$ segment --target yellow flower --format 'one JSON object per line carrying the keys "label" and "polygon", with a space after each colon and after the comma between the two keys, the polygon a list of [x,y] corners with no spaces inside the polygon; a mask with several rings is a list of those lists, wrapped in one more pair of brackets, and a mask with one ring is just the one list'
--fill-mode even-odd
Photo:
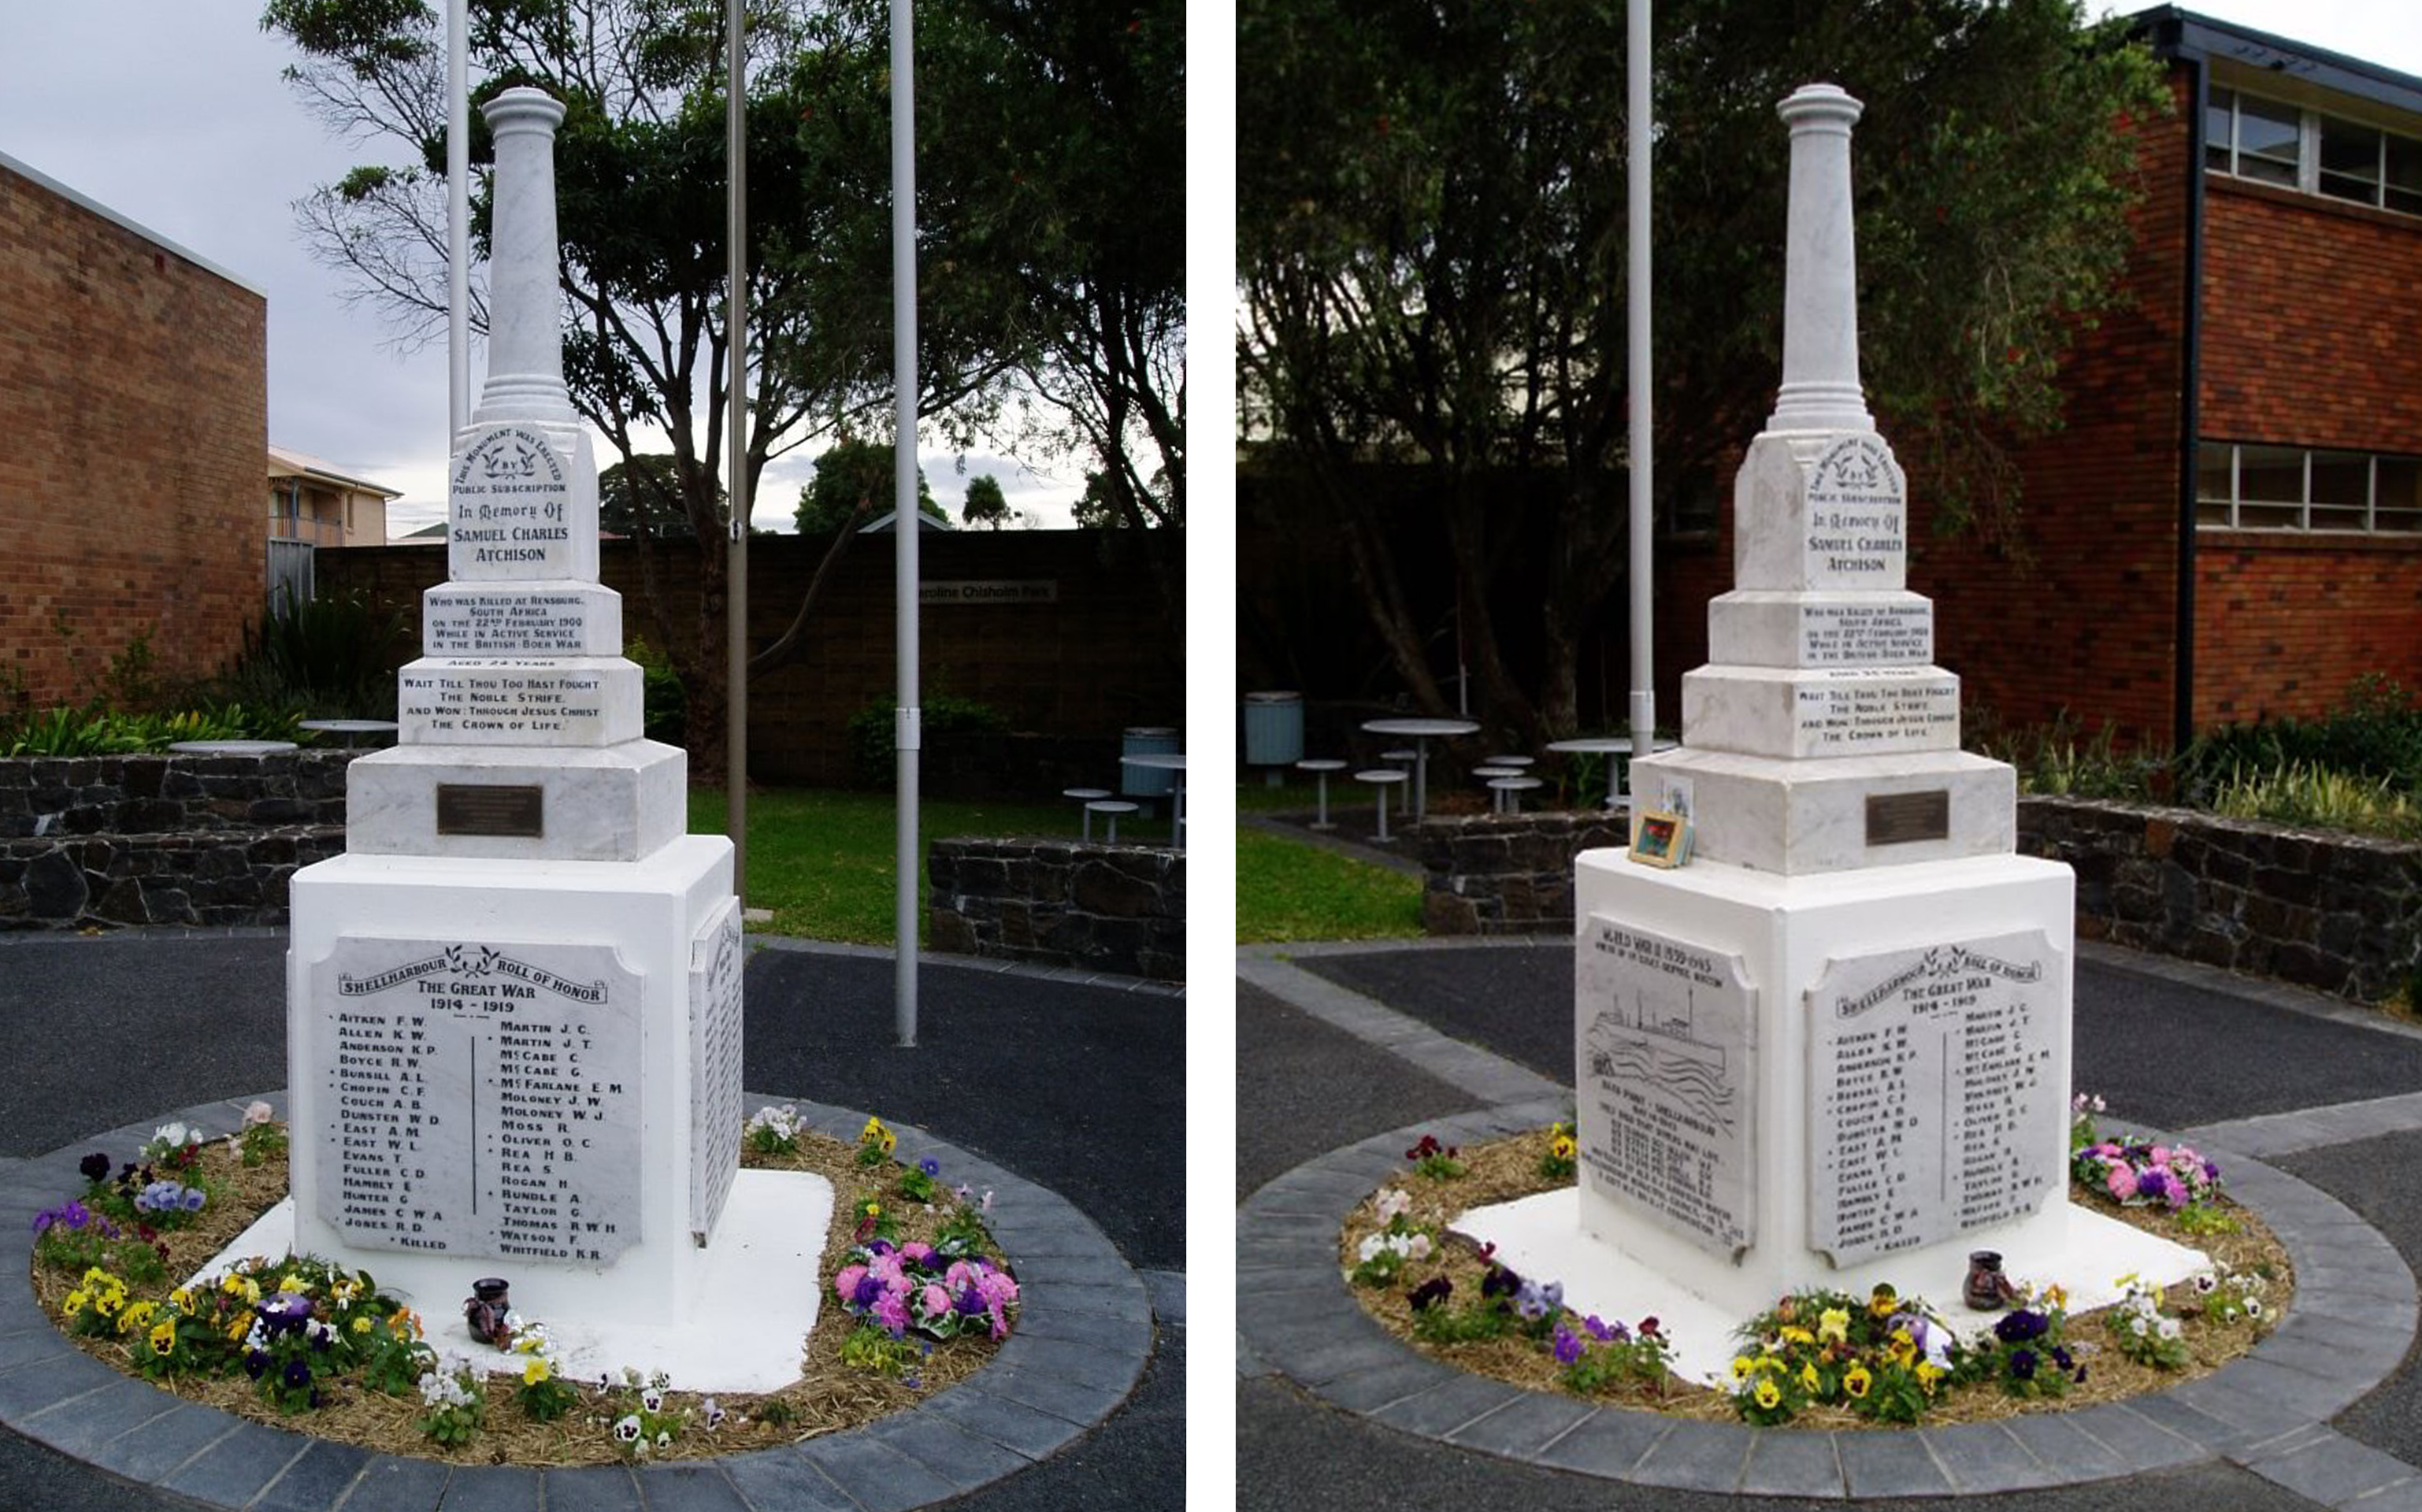
{"label": "yellow flower", "polygon": [[1912,1337],[1907,1329],[1895,1330],[1891,1336],[1888,1352],[1894,1364],[1907,1366],[1916,1351]]}
{"label": "yellow flower", "polygon": [[127,1306],[118,1318],[118,1329],[119,1332],[132,1333],[148,1327],[157,1309],[156,1304],[149,1299],[143,1299]]}
{"label": "yellow flower", "polygon": [[248,1314],[236,1315],[230,1322],[226,1335],[231,1343],[242,1343],[249,1331],[252,1320]]}
{"label": "yellow flower", "polygon": [[1897,1309],[1897,1294],[1895,1288],[1887,1284],[1879,1284],[1872,1291],[1869,1305],[1870,1314],[1879,1318],[1887,1317]]}
{"label": "yellow flower", "polygon": [[306,1296],[309,1290],[309,1282],[299,1273],[290,1272],[278,1282],[278,1289],[283,1292]]}
{"label": "yellow flower", "polygon": [[1732,1374],[1737,1380],[1745,1379],[1755,1367],[1753,1362],[1747,1355],[1736,1357],[1732,1362]]}
{"label": "yellow flower", "polygon": [[1754,1398],[1760,1409],[1772,1410],[1781,1400],[1781,1393],[1771,1378],[1763,1377],[1758,1381],[1754,1391]]}
{"label": "yellow flower", "polygon": [[878,1203],[871,1201],[865,1205],[864,1211],[865,1216],[872,1218],[880,1216],[882,1210]]}
{"label": "yellow flower", "polygon": [[1786,1362],[1779,1356],[1770,1353],[1761,1355],[1755,1363],[1758,1370],[1781,1373],[1787,1368]]}
{"label": "yellow flower", "polygon": [[62,1300],[63,1315],[71,1317],[85,1310],[91,1300],[90,1293],[82,1289],[76,1289],[70,1292]]}
{"label": "yellow flower", "polygon": [[154,1326],[149,1331],[149,1343],[154,1354],[165,1355],[170,1353],[174,1347],[176,1335],[175,1325],[171,1322],[163,1322]]}
{"label": "yellow flower", "polygon": [[548,1379],[551,1373],[546,1359],[543,1356],[532,1355],[527,1362],[522,1375],[526,1385],[534,1386]]}
{"label": "yellow flower", "polygon": [[861,1131],[861,1140],[880,1137],[884,1130],[884,1126],[877,1116],[871,1115]]}
{"label": "yellow flower", "polygon": [[1819,1339],[1835,1343],[1847,1343],[1847,1331],[1849,1315],[1846,1308],[1826,1309],[1821,1313],[1816,1334]]}
{"label": "yellow flower", "polygon": [[1864,1363],[1854,1363],[1844,1378],[1844,1387],[1848,1395],[1854,1399],[1863,1399],[1866,1395],[1871,1383],[1872,1378]]}
{"label": "yellow flower", "polygon": [[2045,1287],[2040,1299],[2043,1307],[2049,1310],[2065,1310],[2068,1299],[2068,1295],[2064,1286],[2052,1283]]}
{"label": "yellow flower", "polygon": [[1929,1361],[1920,1361],[1916,1366],[1914,1373],[1923,1389],[1930,1394],[1945,1371]]}
{"label": "yellow flower", "polygon": [[368,1332],[372,1328],[373,1320],[366,1315],[355,1317],[352,1322],[351,1331],[357,1334]]}
{"label": "yellow flower", "polygon": [[197,1312],[197,1301],[190,1288],[181,1287],[171,1291],[170,1300],[182,1315],[191,1315]]}
{"label": "yellow flower", "polygon": [[1822,1380],[1813,1362],[1803,1364],[1800,1378],[1802,1387],[1813,1395],[1821,1392]]}
{"label": "yellow flower", "polygon": [[888,1155],[892,1153],[896,1146],[896,1135],[887,1128],[883,1133],[881,1142],[884,1153]]}
{"label": "yellow flower", "polygon": [[256,1281],[247,1276],[241,1278],[240,1291],[248,1305],[258,1305],[261,1297],[261,1288]]}
{"label": "yellow flower", "polygon": [[1551,1142],[1551,1152],[1558,1159],[1572,1159],[1576,1154],[1577,1146],[1571,1136],[1560,1135]]}
{"label": "yellow flower", "polygon": [[1811,1345],[1815,1343],[1815,1335],[1806,1330],[1796,1326],[1785,1326],[1780,1331],[1781,1338],[1786,1343],[1801,1345]]}

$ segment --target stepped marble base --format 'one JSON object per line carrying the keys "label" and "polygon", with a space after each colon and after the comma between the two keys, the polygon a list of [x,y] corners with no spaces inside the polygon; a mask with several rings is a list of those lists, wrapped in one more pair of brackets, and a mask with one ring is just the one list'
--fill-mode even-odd
{"label": "stepped marble base", "polygon": [[[2015,849],[2015,772],[2009,765],[1961,751],[1938,751],[1798,762],[1735,752],[1681,748],[1636,759],[1630,768],[1634,794],[1647,809],[1686,809],[1691,819],[1693,858],[1781,875],[1829,873],[2007,854]],[[1870,798],[1895,800],[1902,806],[1871,811]]]}
{"label": "stepped marble base", "polygon": [[[348,850],[355,855],[540,860],[638,861],[687,833],[686,752],[677,748],[637,739],[606,748],[464,747],[398,747],[361,757],[348,767]],[[440,786],[508,790],[492,795],[515,810],[527,808],[527,790],[535,789],[541,834],[441,832]]]}

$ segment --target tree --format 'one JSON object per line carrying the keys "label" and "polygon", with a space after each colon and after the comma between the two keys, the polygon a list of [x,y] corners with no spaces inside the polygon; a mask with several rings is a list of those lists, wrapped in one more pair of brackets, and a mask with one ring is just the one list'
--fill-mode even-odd
{"label": "tree", "polygon": [[[896,449],[890,443],[864,441],[846,437],[817,458],[812,478],[803,489],[794,517],[801,535],[850,534],[896,507]],[[918,511],[945,522],[949,514],[934,497],[920,465],[918,471]]]}
{"label": "tree", "polygon": [[660,540],[692,540],[696,529],[681,505],[680,482],[675,460],[669,453],[649,453],[605,466],[599,477],[599,527],[602,531],[627,536],[648,533]]}
{"label": "tree", "polygon": [[[1240,398],[1268,464],[1312,481],[1345,543],[1355,591],[1418,705],[1444,713],[1398,552],[1437,547],[1378,503],[1354,469],[1377,461],[1421,469],[1440,501],[1470,663],[1486,717],[1508,734],[1533,741],[1575,728],[1581,638],[1622,583],[1626,445],[1623,7],[1496,0],[1449,7],[1371,7],[1342,0],[1246,0],[1239,16],[1239,117],[1259,123],[1260,146],[1239,158]],[[1993,528],[2016,500],[2007,440],[2057,422],[2054,371],[2073,324],[2108,300],[2128,246],[2133,157],[2126,118],[2169,108],[2150,56],[2084,23],[2072,0],[1676,0],[1658,8],[1655,236],[1657,486],[1660,511],[1707,479],[1761,425],[1778,377],[1786,140],[1772,105],[1801,82],[1831,78],[1867,104],[1855,139],[1864,368],[1872,404],[1952,512]],[[1510,673],[1491,597],[1516,548],[1549,542],[1534,604],[1542,675],[1524,687]],[[1550,480],[1534,505],[1506,502],[1512,474]]]}
{"label": "tree", "polygon": [[997,530],[1009,526],[1014,517],[997,477],[983,473],[971,479],[967,489],[961,513],[962,525],[971,528],[979,526]]}
{"label": "tree", "polygon": [[[646,608],[688,692],[687,747],[701,771],[720,767],[724,726],[727,491],[720,474],[728,427],[722,8],[635,0],[470,0],[472,64],[480,100],[515,83],[541,86],[568,106],[556,148],[568,380],[577,410],[605,434],[625,464],[668,446],[669,474],[641,474],[687,531],[660,540],[650,511],[634,516]],[[750,199],[747,294],[755,360],[743,453],[751,496],[767,463],[833,426],[890,407],[887,39],[841,10],[761,1],[750,8],[751,96],[746,107]],[[261,24],[291,39],[302,55],[287,75],[331,130],[388,154],[307,197],[297,212],[315,255],[344,271],[409,344],[444,328],[444,49],[435,12],[424,0],[270,0]],[[944,255],[920,283],[920,412],[977,414],[1026,340],[1021,314],[981,265],[957,275]],[[660,583],[660,549],[696,551],[700,589],[686,634],[676,634]],[[474,110],[472,157],[487,159],[485,127]],[[472,217],[475,242],[485,244],[485,189]],[[795,632],[757,658],[789,654]]]}

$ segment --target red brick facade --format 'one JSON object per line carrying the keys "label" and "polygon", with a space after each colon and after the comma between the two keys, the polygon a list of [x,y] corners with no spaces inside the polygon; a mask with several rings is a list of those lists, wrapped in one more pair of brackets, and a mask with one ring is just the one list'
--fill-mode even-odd
{"label": "red brick facade", "polygon": [[240,650],[244,629],[263,605],[262,470],[266,446],[266,309],[263,296],[0,164],[0,707],[22,690],[36,705],[83,699],[110,660],[144,634],[163,673],[207,675]]}

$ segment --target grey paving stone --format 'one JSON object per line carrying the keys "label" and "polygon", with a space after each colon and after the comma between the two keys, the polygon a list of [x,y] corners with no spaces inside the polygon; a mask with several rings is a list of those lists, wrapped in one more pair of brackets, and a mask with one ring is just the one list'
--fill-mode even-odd
{"label": "grey paving stone", "polygon": [[[383,1456],[374,1457],[364,1470],[341,1505],[341,1512],[432,1512],[444,1499],[452,1470],[443,1463],[408,1457]],[[611,1503],[600,1507],[600,1512],[609,1512]]]}
{"label": "grey paving stone", "polygon": [[2344,1512],[2422,1512],[2422,1478],[2414,1478],[2394,1485],[2364,1497],[2347,1507]]}
{"label": "grey paving stone", "polygon": [[1592,1405],[1575,1398],[1524,1391],[1510,1404],[1453,1431],[1447,1441],[1479,1451],[1524,1460],[1568,1431],[1595,1410]]}
{"label": "grey paving stone", "polygon": [[1389,1404],[1439,1386],[1458,1372],[1401,1347],[1393,1358],[1361,1371],[1325,1381],[1315,1390],[1322,1398],[1348,1411],[1370,1413]]}
{"label": "grey paving stone", "polygon": [[641,1468],[637,1474],[649,1512],[749,1512],[749,1504],[727,1478],[717,1461],[668,1463]]}
{"label": "grey paving stone", "polygon": [[243,1507],[310,1445],[310,1440],[244,1423],[160,1479],[159,1487],[206,1503]]}
{"label": "grey paving stone", "polygon": [[2335,1505],[2414,1478],[2416,1469],[2390,1456],[2333,1432],[2321,1440],[2275,1455],[2248,1457],[2236,1461],[2254,1473],[2315,1501]]}
{"label": "grey paving stone", "polygon": [[2346,1383],[2315,1376],[2304,1370],[2292,1368],[2251,1353],[2231,1364],[2225,1373],[2229,1383],[2298,1412],[2310,1420],[2322,1420],[2335,1415],[2351,1399]]}
{"label": "grey paving stone", "polygon": [[1300,1384],[1315,1390],[1330,1380],[1384,1366],[1406,1352],[1402,1345],[1358,1315],[1352,1321],[1360,1326],[1314,1333],[1310,1329],[1264,1343],[1265,1358]]}
{"label": "grey paving stone", "polygon": [[1458,1372],[1432,1390],[1393,1402],[1372,1414],[1374,1419],[1407,1432],[1431,1437],[1442,1437],[1485,1414],[1508,1404],[1518,1394],[1515,1388],[1488,1378]]}
{"label": "grey paving stone", "polygon": [[1030,1268],[1038,1284],[1136,1284],[1132,1269],[1113,1251],[1098,1255],[1062,1255],[1034,1260]]}
{"label": "grey paving stone", "polygon": [[795,1445],[780,1449],[728,1457],[720,1462],[727,1479],[758,1512],[860,1512],[857,1506]]}
{"label": "grey paving stone", "polygon": [[2012,1417],[2005,1425],[2011,1436],[2047,1465],[2062,1467],[2071,1480],[2104,1479],[2127,1473],[2131,1467],[2121,1456],[2073,1422],[2069,1413],[2029,1413]]}
{"label": "grey paving stone", "polygon": [[1853,1499],[1948,1493],[1952,1488],[1941,1466],[1932,1458],[1919,1434],[1877,1431],[1841,1433],[1834,1436],[1848,1495]]}
{"label": "grey paving stone", "polygon": [[335,1506],[374,1457],[357,1446],[315,1439],[250,1505],[261,1512],[322,1512]]}
{"label": "grey paving stone", "polygon": [[138,1379],[123,1377],[69,1403],[11,1422],[9,1427],[73,1457],[85,1457],[91,1450],[125,1432],[133,1431],[167,1414],[179,1405],[179,1399]]}
{"label": "grey paving stone", "polygon": [[2180,1436],[2123,1403],[2112,1403],[2070,1414],[2072,1422],[2114,1451],[2131,1472],[2166,1469],[2192,1463],[2210,1457],[2205,1447]]}
{"label": "grey paving stone", "polygon": [[2150,1394],[2129,1399],[2126,1406],[2180,1437],[2215,1453],[2223,1453],[2252,1441],[2243,1429],[2202,1410],[2169,1392]]}
{"label": "grey paving stone", "polygon": [[984,1369],[978,1378],[986,1391],[1082,1426],[1090,1426],[1115,1409],[1126,1396],[1127,1389],[1088,1383],[1046,1371],[1024,1369],[997,1362]]}
{"label": "grey paving stone", "polygon": [[1154,1314],[1148,1288],[1132,1273],[1113,1284],[1077,1283],[1055,1280],[1034,1282],[1024,1286],[1018,1314],[1020,1327],[1047,1316],[1072,1315],[1093,1318],[1114,1318],[1148,1322]]}
{"label": "grey paving stone", "polygon": [[181,1404],[169,1412],[95,1447],[86,1457],[101,1468],[139,1483],[156,1481],[237,1428],[237,1421],[226,1414],[196,1405]]}
{"label": "grey paving stone", "polygon": [[980,1487],[1027,1467],[1029,1459],[935,1414],[919,1411],[895,1414],[883,1420],[873,1428],[873,1435],[964,1490]]}
{"label": "grey paving stone", "polygon": [[55,1327],[46,1322],[39,1322],[32,1326],[0,1334],[0,1372],[11,1371],[22,1365],[77,1352],[74,1346]]}
{"label": "grey paving stone", "polygon": [[542,1478],[538,1471],[515,1467],[481,1466],[456,1466],[452,1472],[439,1504],[439,1512],[541,1512]]}
{"label": "grey paving stone", "polygon": [[1602,1477],[1623,1477],[1678,1424],[1674,1420],[1657,1414],[1603,1407],[1568,1432],[1546,1446],[1537,1457],[1540,1464]]}
{"label": "grey paving stone", "polygon": [[1093,1313],[1077,1308],[1045,1311],[1021,1310],[1015,1321],[1015,1331],[1037,1337],[1080,1343],[1109,1350],[1143,1354],[1149,1350],[1153,1335],[1147,1309],[1141,1309],[1139,1315]]}
{"label": "grey paving stone", "polygon": [[1023,1370],[1044,1371],[1074,1381],[1115,1391],[1122,1396],[1134,1385],[1144,1362],[1141,1355],[1132,1350],[1111,1350],[1086,1344],[1014,1333],[997,1354],[994,1368],[1011,1364]]}
{"label": "grey paving stone", "polygon": [[1745,1470],[1754,1431],[1738,1424],[1684,1422],[1652,1446],[1626,1478],[1635,1483],[1676,1488],[1729,1493],[1738,1488]]}
{"label": "grey paving stone", "polygon": [[1754,1433],[1739,1488],[1742,1493],[1838,1500],[1847,1494],[1844,1473],[1832,1433],[1777,1431]]}
{"label": "grey paving stone", "polygon": [[981,1377],[975,1381],[942,1393],[926,1402],[924,1411],[950,1420],[967,1432],[980,1436],[1032,1460],[1051,1454],[1085,1431],[1080,1425],[985,1391]]}
{"label": "grey paving stone", "polygon": [[2225,1369],[2172,1389],[2170,1394],[2186,1404],[2243,1431],[2249,1443],[2260,1443],[2312,1422],[2309,1415],[2239,1383],[2233,1369]]}
{"label": "grey paving stone", "polygon": [[74,1351],[37,1361],[0,1374],[0,1420],[13,1422],[103,1388],[120,1377],[118,1372],[79,1351]]}
{"label": "grey paving stone", "polygon": [[901,1512],[954,1495],[960,1488],[913,1458],[866,1433],[839,1435],[804,1445],[801,1457],[822,1470],[828,1478],[865,1512]]}
{"label": "grey paving stone", "polygon": [[[622,1465],[596,1465],[545,1470],[542,1474],[543,1504],[552,1512],[574,1507],[580,1512],[643,1512],[640,1489],[631,1471]],[[354,1512],[350,1502],[343,1512]],[[724,1461],[727,1473],[732,1461]]]}
{"label": "grey paving stone", "polygon": [[1998,1421],[1924,1429],[1928,1448],[1957,1488],[1964,1492],[1986,1492],[2041,1488],[2059,1484],[2067,1478],[2040,1460]]}

